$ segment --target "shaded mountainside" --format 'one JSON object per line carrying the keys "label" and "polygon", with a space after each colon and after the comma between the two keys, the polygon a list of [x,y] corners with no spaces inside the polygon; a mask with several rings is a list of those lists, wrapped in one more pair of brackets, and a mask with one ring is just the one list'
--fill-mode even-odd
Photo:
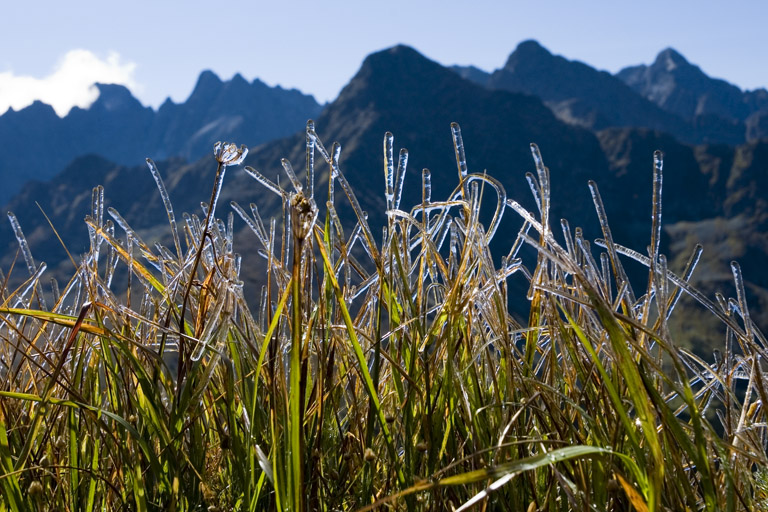
{"label": "shaded mountainside", "polygon": [[[614,231],[620,230],[616,240],[644,254],[651,227],[649,198],[652,192],[651,182],[647,179],[651,168],[647,155],[655,149],[661,149],[665,152],[664,164],[662,252],[668,255],[670,271],[681,272],[697,243],[705,248],[691,282],[712,299],[716,292],[735,297],[730,261],[738,261],[743,273],[752,316],[760,326],[768,326],[768,272],[764,266],[768,254],[768,202],[764,194],[768,165],[768,141],[748,143],[734,148],[726,145],[687,146],[662,133],[635,129],[613,129],[601,131],[598,135],[616,179],[616,184],[634,191],[623,205],[627,212],[644,211],[644,222],[625,223],[625,217],[616,211],[608,216]],[[711,315],[700,314],[702,307],[689,297],[684,296],[670,325],[671,331],[702,355],[710,356],[711,347],[721,346],[725,338],[724,326]],[[630,265],[628,269],[634,268],[640,276],[640,267]]]}
{"label": "shaded mountainside", "polygon": [[709,77],[697,66],[690,63],[680,54],[672,48],[667,48],[658,54],[653,64],[627,67],[620,71],[616,76],[645,97],[667,111],[672,112],[686,119],[691,119],[703,115],[712,115],[725,119],[744,121],[755,112],[768,109],[768,91],[761,89],[745,92],[724,80]]}
{"label": "shaded mountainside", "polygon": [[609,73],[597,70],[581,62],[568,60],[552,54],[535,41],[524,41],[510,55],[505,65],[492,74],[488,83],[488,87],[539,96],[562,120],[597,130],[609,127],[637,126],[677,133],[684,132],[685,126],[681,119],[664,111],[642,97]]}
{"label": "shaded mountainside", "polygon": [[239,75],[228,81],[222,81],[210,71],[202,73],[192,94],[186,102],[177,104],[167,100],[158,111],[142,106],[125,87],[118,85],[96,84],[100,96],[87,110],[75,107],[63,118],[59,118],[51,107],[38,101],[19,111],[9,110],[0,117],[0,174],[4,186],[0,192],[0,203],[5,203],[28,179],[47,180],[78,156],[93,153],[125,165],[137,165],[146,157],[161,159],[177,156],[195,160],[208,152],[215,141],[223,139],[237,139],[254,146],[295,132],[295,127],[319,113],[321,108],[313,98],[297,91],[267,86],[258,80],[249,83]]}
{"label": "shaded mountainside", "polygon": [[672,48],[667,48],[658,54],[653,64],[627,67],[615,75],[640,94],[663,109],[682,118],[700,124],[729,124],[743,130],[747,130],[745,136],[750,140],[768,136],[768,132],[759,119],[768,109],[768,91],[761,89],[753,91],[744,91],[724,80],[709,77],[699,67],[692,64]]}
{"label": "shaded mountainside", "polygon": [[[698,77],[687,81],[697,84],[697,92],[681,91],[672,78],[649,72],[647,67],[641,66],[625,69],[615,76],[578,61],[572,61],[553,54],[534,40],[521,42],[510,55],[504,66],[489,74],[471,66],[452,66],[452,70],[464,78],[489,88],[529,94],[539,97],[562,121],[595,130],[617,127],[633,127],[664,131],[687,143],[717,143],[738,144],[768,135],[767,121],[762,106],[768,99],[763,90],[743,94],[737,87],[723,81],[709,78],[672,50],[665,51],[671,52],[689,68],[693,68]],[[700,95],[704,104],[712,106],[694,114],[687,110],[674,108],[664,100],[668,89],[676,94]],[[717,98],[728,95],[730,103],[738,103],[748,109],[738,115],[722,115]],[[729,97],[737,94],[738,98]]]}
{"label": "shaded mountainside", "polygon": [[[586,182],[592,178],[598,184],[617,242],[644,253],[650,236],[652,154],[657,148],[665,152],[663,251],[670,255],[670,270],[681,272],[695,237],[705,244],[703,271],[693,278],[713,279],[711,286],[728,291],[728,260],[739,259],[749,279],[750,293],[759,298],[768,287],[768,275],[762,263],[768,254],[764,238],[766,226],[765,171],[768,166],[768,142],[756,142],[735,148],[725,145],[686,146],[664,132],[640,128],[607,128],[596,133],[561,121],[535,96],[484,88],[431,61],[409,47],[399,46],[367,56],[357,74],[316,119],[317,133],[329,149],[334,140],[342,144],[340,164],[377,234],[384,221],[383,135],[387,131],[394,133],[395,151],[408,147],[409,159],[402,204],[406,208],[421,203],[421,169],[431,169],[434,201],[448,197],[459,182],[450,129],[451,121],[461,125],[470,172],[487,172],[502,183],[508,196],[535,210],[524,172],[535,171],[528,143],[537,142],[552,176],[552,224],[557,234],[559,218],[566,217],[573,228],[583,226],[585,239],[602,237]],[[72,267],[35,202],[45,211],[75,257],[84,250],[89,241],[82,217],[88,214],[92,187],[103,183],[107,205],[115,208],[149,242],[169,239],[166,214],[147,166],[122,166],[92,155],[75,160],[63,173],[47,183],[31,183],[8,205],[17,215],[38,261],[47,261],[61,280],[71,275]],[[200,214],[200,202],[208,200],[215,169],[214,159],[208,156],[191,163],[177,158],[158,163],[178,218],[183,211]],[[297,171],[305,167],[303,120],[292,127],[297,134],[253,148],[245,161],[274,181],[279,173],[284,187],[289,186],[281,170],[280,158],[287,157]],[[231,212],[230,201],[257,204],[265,221],[280,213],[281,199],[248,176],[241,168],[228,169],[217,215],[224,218]],[[244,255],[243,276],[250,289],[263,278],[263,262],[257,255],[256,239],[236,217],[238,251]],[[495,241],[499,255],[505,252],[522,222],[509,210]],[[326,199],[328,170],[318,153],[316,199],[322,210]],[[336,202],[343,218],[350,218],[351,210],[341,188],[336,185]],[[0,223],[0,243],[16,247],[9,223]],[[11,251],[0,262],[3,269],[8,269],[15,254]],[[27,274],[21,264],[14,269],[17,280]],[[484,201],[495,205],[495,196],[489,188]]]}

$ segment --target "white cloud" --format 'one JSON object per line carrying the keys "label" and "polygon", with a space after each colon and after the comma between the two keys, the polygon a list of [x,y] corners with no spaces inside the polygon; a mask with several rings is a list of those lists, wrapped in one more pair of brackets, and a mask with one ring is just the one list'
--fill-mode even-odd
{"label": "white cloud", "polygon": [[0,114],[5,113],[10,106],[17,110],[29,105],[35,100],[40,100],[52,106],[59,116],[65,116],[73,106],[88,108],[98,96],[98,90],[93,86],[95,82],[121,84],[136,92],[139,88],[134,78],[136,64],[131,62],[123,62],[118,54],[114,52],[109,53],[105,59],[101,59],[92,52],[82,49],[75,49],[66,53],[50,74],[42,78],[29,76],[15,75],[12,71],[0,72]]}

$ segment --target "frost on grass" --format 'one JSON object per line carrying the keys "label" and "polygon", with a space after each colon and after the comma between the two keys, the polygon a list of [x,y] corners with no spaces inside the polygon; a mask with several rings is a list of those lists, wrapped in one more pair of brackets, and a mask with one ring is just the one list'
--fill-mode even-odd
{"label": "frost on grass", "polygon": [[[15,215],[8,213],[30,277],[19,289],[2,295],[0,362],[4,417],[27,418],[2,429],[10,440],[2,459],[4,499],[25,500],[18,489],[39,486],[71,510],[83,475],[70,472],[68,480],[45,479],[39,471],[42,454],[59,454],[58,467],[76,467],[87,459],[101,508],[177,503],[226,509],[246,502],[249,509],[360,508],[405,500],[409,508],[437,509],[496,499],[516,510],[560,502],[560,507],[608,509],[618,489],[639,509],[717,508],[736,492],[744,504],[766,479],[752,470],[765,462],[764,361],[767,341],[751,318],[739,264],[731,265],[737,297],[709,299],[690,283],[702,250],[698,246],[679,275],[660,252],[663,170],[662,154],[653,154],[650,242],[644,254],[615,241],[596,182],[589,185],[603,237],[591,243],[565,220],[551,220],[551,175],[537,146],[531,145],[534,170],[526,175],[537,211],[524,209],[495,178],[468,168],[460,126],[450,125],[459,180],[448,198],[433,198],[430,170],[421,170],[421,203],[402,205],[409,154],[388,131],[382,142],[386,226],[372,226],[340,166],[341,145],[335,141],[327,151],[311,120],[306,125],[304,175],[282,159],[283,184],[248,166],[244,171],[283,202],[283,215],[268,219],[257,204],[237,205],[220,220],[216,212],[227,166],[241,165],[248,150],[226,142],[214,146],[216,169],[211,198],[198,213],[176,215],[156,164],[147,162],[166,209],[173,246],[145,241],[115,209],[104,210],[104,189],[96,187],[86,223],[91,243],[70,283],[44,293],[45,266],[36,264]],[[676,346],[666,325],[684,293],[725,324],[726,349],[710,363]],[[249,303],[240,273],[251,257],[266,260],[266,273],[255,303]],[[93,433],[66,451],[52,445],[50,431],[61,437],[75,425]],[[37,402],[66,398],[69,413],[36,422]],[[258,248],[245,259],[235,252],[236,213]],[[649,269],[644,289],[635,289],[623,267],[628,258]],[[515,322],[508,308],[511,300],[529,302],[528,323]],[[507,282],[520,275],[530,284],[525,297],[509,297]],[[503,255],[492,255],[489,243],[510,232]],[[328,183],[316,186],[317,165],[328,165]],[[485,222],[481,202],[496,199],[492,217]],[[616,488],[609,492],[594,483],[611,480]],[[343,202],[353,217],[339,218]],[[120,478],[141,469],[142,479]],[[522,478],[535,471],[537,486]],[[536,250],[532,259],[522,249],[526,244]],[[516,228],[499,230],[502,219]]]}

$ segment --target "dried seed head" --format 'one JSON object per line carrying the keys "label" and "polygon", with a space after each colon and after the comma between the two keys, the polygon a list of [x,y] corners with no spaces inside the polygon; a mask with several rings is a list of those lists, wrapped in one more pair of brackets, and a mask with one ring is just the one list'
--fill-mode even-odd
{"label": "dried seed head", "polygon": [[297,239],[304,240],[309,234],[317,216],[318,210],[312,199],[306,197],[301,191],[293,194],[290,201],[291,211],[291,217],[293,232]]}
{"label": "dried seed head", "polygon": [[423,441],[420,441],[416,446],[417,451],[422,452],[426,452],[428,448],[427,443]]}
{"label": "dried seed head", "polygon": [[385,419],[387,423],[393,423],[395,420],[395,415],[390,412],[385,415]]}
{"label": "dried seed head", "polygon": [[214,145],[214,157],[224,167],[228,166],[239,165],[244,160],[248,153],[248,149],[242,144],[239,149],[236,144],[233,143],[219,142]]}
{"label": "dried seed head", "polygon": [[43,493],[43,487],[41,482],[37,480],[34,480],[30,485],[28,489],[28,493],[30,496],[34,496],[39,495]]}
{"label": "dried seed head", "polygon": [[364,453],[364,459],[369,462],[371,462],[375,460],[376,459],[376,455],[375,454],[371,448],[366,448],[365,452]]}
{"label": "dried seed head", "polygon": [[64,436],[58,436],[55,440],[54,445],[57,449],[62,450],[67,447],[67,442]]}

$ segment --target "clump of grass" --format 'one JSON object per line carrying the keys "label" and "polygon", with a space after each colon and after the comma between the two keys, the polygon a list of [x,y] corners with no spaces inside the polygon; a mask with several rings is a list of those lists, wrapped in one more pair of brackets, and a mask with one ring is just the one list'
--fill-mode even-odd
{"label": "clump of grass", "polygon": [[[422,173],[422,202],[407,210],[400,204],[408,154],[403,150],[395,160],[391,133],[384,138],[384,178],[387,222],[380,236],[375,235],[340,167],[340,145],[326,150],[310,122],[307,127],[306,181],[301,181],[286,160],[282,165],[294,190],[286,191],[252,168],[246,171],[283,199],[282,218],[263,220],[256,206],[231,205],[256,236],[268,265],[259,304],[249,306],[239,274],[243,261],[234,248],[234,214],[219,220],[214,213],[226,166],[240,162],[245,152],[232,145],[218,146],[215,188],[203,218],[185,214],[180,230],[159,172],[148,162],[165,201],[174,244],[150,248],[115,210],[105,219],[103,189],[96,187],[87,224],[92,244],[73,279],[62,289],[54,286],[46,309],[41,273],[15,223],[31,278],[16,291],[2,293],[0,336],[0,510],[355,510],[360,509],[447,510],[477,507],[496,510],[750,510],[765,504],[766,434],[764,357],[767,341],[749,317],[739,266],[732,265],[738,297],[711,302],[689,284],[701,248],[679,276],[671,271],[660,251],[662,169],[661,154],[655,154],[652,240],[645,256],[613,241],[597,185],[589,183],[604,237],[593,244],[604,249],[596,258],[589,242],[562,220],[555,230],[549,211],[550,175],[534,145],[535,174],[527,175],[539,209],[535,215],[507,197],[502,185],[490,176],[468,172],[459,125],[452,125],[458,172],[457,190],[445,200],[432,199],[429,170]],[[666,326],[681,293],[689,293],[727,326],[725,356],[712,365],[677,347]],[[506,255],[496,264],[488,246],[504,216],[520,219]],[[638,296],[622,268],[625,257],[648,266],[647,288]],[[316,154],[330,169],[323,206],[314,182]],[[518,273],[531,283],[526,298],[508,296],[507,280]],[[507,304],[524,299],[531,305],[527,325],[514,321]],[[496,207],[490,222],[482,222],[481,201],[495,195]],[[342,221],[335,206],[347,200],[356,217]],[[519,249],[526,244],[536,249],[535,259],[525,262]],[[116,285],[120,269],[129,276],[126,288]]]}

